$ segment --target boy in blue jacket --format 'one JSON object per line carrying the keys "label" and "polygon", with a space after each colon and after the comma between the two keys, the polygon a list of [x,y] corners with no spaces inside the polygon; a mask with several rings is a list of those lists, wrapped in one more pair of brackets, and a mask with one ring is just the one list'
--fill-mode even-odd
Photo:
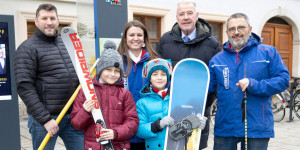
{"label": "boy in blue jacket", "polygon": [[[168,116],[169,102],[169,97],[170,97],[169,93],[170,79],[172,72],[172,66],[168,61],[163,59],[158,58],[148,62],[144,67],[142,73],[143,71],[143,77],[146,78],[149,83],[140,91],[141,98],[136,104],[138,115],[140,120],[137,135],[140,138],[145,139],[145,145],[146,149],[164,150],[164,144],[166,132],[166,126],[172,126],[174,123],[174,119]],[[206,116],[204,119],[200,120],[200,125],[201,131],[205,126],[206,120]]]}

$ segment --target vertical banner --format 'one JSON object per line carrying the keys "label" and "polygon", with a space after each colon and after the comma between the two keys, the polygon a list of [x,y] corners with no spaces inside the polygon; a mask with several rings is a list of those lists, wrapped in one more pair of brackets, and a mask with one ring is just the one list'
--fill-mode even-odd
{"label": "vertical banner", "polygon": [[11,100],[11,86],[10,69],[10,63],[9,52],[8,27],[8,23],[6,22],[0,22],[0,101],[3,100]]}
{"label": "vertical banner", "polygon": [[127,22],[127,0],[94,0],[94,7],[95,31],[96,37],[95,35],[96,51],[96,57],[97,59],[100,55],[100,47],[102,50],[102,46],[101,48],[100,45],[103,41],[103,39],[107,38],[111,38],[115,40],[117,39],[121,39],[122,34],[124,27]]}
{"label": "vertical banner", "polygon": [[15,49],[15,44],[14,21],[14,17],[10,15],[0,15],[0,121],[1,119],[0,128],[0,149],[15,149],[13,150],[21,149],[20,140],[20,134],[19,115],[18,94],[17,96],[15,81],[14,83],[13,61]]}

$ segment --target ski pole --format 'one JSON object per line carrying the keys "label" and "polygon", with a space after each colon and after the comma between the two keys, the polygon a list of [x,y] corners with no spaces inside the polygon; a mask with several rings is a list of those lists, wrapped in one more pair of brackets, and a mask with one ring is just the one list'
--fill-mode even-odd
{"label": "ski pole", "polygon": [[[244,102],[244,108],[242,107],[243,111],[243,115],[242,119],[243,117],[242,121],[242,123],[244,119],[245,123],[245,150],[247,150],[247,89],[245,89],[244,94],[244,96],[242,102],[242,106],[243,104]],[[244,65],[244,78],[246,78],[246,62]]]}
{"label": "ski pole", "polygon": [[[79,85],[71,97],[58,116],[56,120],[57,124],[59,124],[61,120],[64,116],[74,101],[76,97],[77,96],[80,89],[81,89],[81,85]],[[47,134],[40,145],[38,149],[39,150],[43,150],[50,138],[50,134],[48,132]],[[97,59],[91,68],[90,71],[91,75],[95,70],[95,67],[96,65],[99,60],[100,59]]]}
{"label": "ski pole", "polygon": [[244,115],[245,113],[245,150],[247,150],[247,90],[245,90],[244,93],[244,98],[243,99],[245,110]]}

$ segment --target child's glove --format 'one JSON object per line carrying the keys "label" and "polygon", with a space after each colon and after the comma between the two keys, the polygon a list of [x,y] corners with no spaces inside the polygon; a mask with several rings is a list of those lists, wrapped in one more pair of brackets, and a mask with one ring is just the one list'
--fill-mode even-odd
{"label": "child's glove", "polygon": [[201,119],[201,116],[197,115],[200,120],[200,129],[203,130],[204,129],[206,125],[207,117],[203,116],[203,119]]}
{"label": "child's glove", "polygon": [[159,124],[161,129],[162,129],[166,126],[170,126],[174,125],[174,119],[171,117],[167,116],[161,119]]}

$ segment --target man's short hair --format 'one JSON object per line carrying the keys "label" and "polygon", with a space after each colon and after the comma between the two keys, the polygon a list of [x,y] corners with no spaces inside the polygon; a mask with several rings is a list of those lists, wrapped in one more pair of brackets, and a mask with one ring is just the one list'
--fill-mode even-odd
{"label": "man's short hair", "polygon": [[55,10],[57,16],[57,9],[54,5],[50,4],[42,4],[40,5],[39,5],[38,9],[36,11],[36,18],[38,18],[39,14],[40,11],[43,10],[50,11]]}
{"label": "man's short hair", "polygon": [[177,9],[178,11],[178,6],[182,4],[183,3],[192,3],[194,5],[195,11],[196,13],[196,4],[195,0],[180,0],[177,4]]}
{"label": "man's short hair", "polygon": [[250,25],[249,19],[247,15],[242,13],[236,13],[234,14],[233,14],[227,19],[226,24],[226,28],[228,28],[228,24],[229,20],[233,19],[234,18],[244,18],[246,21],[249,27]]}

